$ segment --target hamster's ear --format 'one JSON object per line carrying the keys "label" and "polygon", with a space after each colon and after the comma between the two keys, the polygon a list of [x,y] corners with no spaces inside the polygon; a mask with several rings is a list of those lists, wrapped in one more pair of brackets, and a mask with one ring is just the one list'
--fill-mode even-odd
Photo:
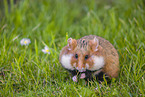
{"label": "hamster's ear", "polygon": [[92,40],[90,40],[89,44],[91,49],[94,51],[98,51],[99,41],[96,37]]}
{"label": "hamster's ear", "polygon": [[68,50],[74,50],[74,49],[77,45],[77,41],[74,39],[70,38],[67,40],[68,44],[67,47],[68,45]]}

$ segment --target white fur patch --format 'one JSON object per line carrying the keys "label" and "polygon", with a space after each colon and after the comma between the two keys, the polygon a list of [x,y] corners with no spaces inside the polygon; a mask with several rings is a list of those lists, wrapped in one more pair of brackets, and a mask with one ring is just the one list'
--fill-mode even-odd
{"label": "white fur patch", "polygon": [[76,63],[74,63],[73,66],[76,67]]}
{"label": "white fur patch", "polygon": [[81,70],[78,71],[80,72],[85,72],[86,70],[85,69],[81,69]]}
{"label": "white fur patch", "polygon": [[72,70],[74,70],[74,68],[71,64],[71,62],[72,54],[68,54],[66,55],[62,55],[61,62],[62,66],[67,69]]}
{"label": "white fur patch", "polygon": [[92,56],[94,63],[93,67],[88,70],[93,70],[91,71],[96,70],[98,70],[103,67],[105,63],[104,64],[104,59],[101,55],[100,57],[96,56]]}
{"label": "white fur patch", "polygon": [[90,64],[86,63],[86,69],[89,69],[89,65]]}
{"label": "white fur patch", "polygon": [[82,67],[82,68],[75,67],[77,68],[76,69],[80,72],[85,72],[86,70],[86,69]]}

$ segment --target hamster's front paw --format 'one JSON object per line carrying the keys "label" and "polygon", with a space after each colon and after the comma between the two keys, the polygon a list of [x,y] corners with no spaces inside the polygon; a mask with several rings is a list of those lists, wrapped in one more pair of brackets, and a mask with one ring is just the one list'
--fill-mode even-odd
{"label": "hamster's front paw", "polygon": [[76,75],[72,77],[72,80],[75,82],[79,81],[77,79],[77,75]]}
{"label": "hamster's front paw", "polygon": [[80,79],[84,79],[86,77],[85,74],[86,73],[82,73],[80,77]]}

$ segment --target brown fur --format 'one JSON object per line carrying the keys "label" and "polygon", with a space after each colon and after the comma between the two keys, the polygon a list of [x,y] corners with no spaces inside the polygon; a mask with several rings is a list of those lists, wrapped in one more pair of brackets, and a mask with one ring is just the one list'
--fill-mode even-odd
{"label": "brown fur", "polygon": [[[80,68],[84,67],[85,69],[85,65],[84,64],[88,63],[90,68],[92,67],[93,63],[93,61],[90,56],[92,55],[99,56],[103,56],[104,58],[105,64],[103,68],[102,67],[102,71],[108,75],[110,79],[111,78],[115,78],[118,77],[119,69],[119,57],[117,51],[110,42],[98,36],[92,35],[88,35],[90,36],[85,36],[77,40],[73,39],[71,40],[73,41],[68,41],[68,45],[63,48],[60,54],[59,59],[60,61],[62,56],[62,55],[67,54],[78,54],[78,59],[77,59],[73,56],[71,60],[71,65],[73,66],[74,63],[76,63],[76,66]],[[99,50],[95,51],[94,50],[95,48],[98,44],[92,40],[96,37],[99,41],[99,45],[97,49]],[[84,59],[87,54],[90,57],[86,60]],[[72,50],[69,50],[70,49]]]}

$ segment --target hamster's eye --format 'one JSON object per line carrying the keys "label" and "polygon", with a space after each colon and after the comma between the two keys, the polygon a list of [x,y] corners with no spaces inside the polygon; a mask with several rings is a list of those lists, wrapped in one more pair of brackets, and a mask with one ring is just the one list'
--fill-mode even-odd
{"label": "hamster's eye", "polygon": [[75,54],[75,58],[77,59],[78,58],[78,54]]}
{"label": "hamster's eye", "polygon": [[89,58],[89,56],[87,54],[85,57],[85,60]]}

